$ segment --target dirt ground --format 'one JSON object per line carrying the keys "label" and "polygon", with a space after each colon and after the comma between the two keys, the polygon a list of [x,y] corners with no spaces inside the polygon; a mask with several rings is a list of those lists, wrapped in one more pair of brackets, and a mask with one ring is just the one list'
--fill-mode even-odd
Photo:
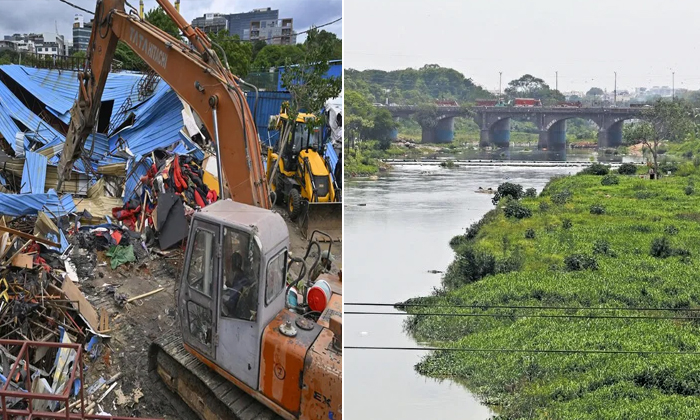
{"label": "dirt ground", "polygon": [[[86,364],[85,381],[86,389],[101,377],[107,379],[122,371],[122,376],[115,389],[101,404],[102,410],[113,415],[147,418],[195,420],[199,418],[178,397],[169,390],[155,373],[148,371],[148,351],[151,341],[177,327],[174,290],[182,267],[183,249],[171,251],[167,256],[152,254],[150,260],[136,264],[124,265],[113,270],[98,256],[98,264],[92,279],[84,280],[81,286],[88,299],[96,309],[105,308],[110,315],[111,338],[109,344],[97,359]],[[113,295],[108,292],[107,284],[118,285],[117,292],[135,296],[163,287],[163,291],[122,308],[117,305]],[[307,244],[296,225],[286,218],[289,229],[292,255],[303,257]],[[144,394],[137,402],[130,402],[120,405],[116,403],[118,390],[129,398],[138,388]],[[332,246],[332,253],[335,257],[334,270],[342,267],[342,243],[335,242]]]}

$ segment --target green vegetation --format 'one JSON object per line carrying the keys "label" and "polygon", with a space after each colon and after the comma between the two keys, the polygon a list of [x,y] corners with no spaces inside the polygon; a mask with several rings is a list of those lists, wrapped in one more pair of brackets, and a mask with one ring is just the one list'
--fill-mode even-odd
{"label": "green vegetation", "polygon": [[[443,287],[431,296],[410,300],[414,303],[484,306],[477,309],[446,307],[411,307],[408,312],[501,314],[506,317],[413,316],[404,325],[417,340],[437,346],[477,349],[521,349],[692,352],[700,351],[700,322],[660,318],[664,316],[693,316],[683,309],[700,308],[700,283],[697,278],[700,250],[700,196],[684,193],[700,176],[695,170],[687,176],[670,176],[654,181],[619,174],[617,184],[601,185],[602,175],[579,175],[553,178],[538,197],[501,200],[495,209],[450,242],[456,256],[443,277]],[[497,405],[500,419],[665,419],[696,418],[700,407],[700,369],[696,367],[697,356],[658,354],[509,353],[436,351],[422,360],[415,369],[423,375],[459,380],[488,403]],[[649,316],[653,319],[537,318],[534,314],[589,316]],[[597,311],[585,307],[678,308],[679,312],[605,310]],[[495,305],[562,307],[582,307],[565,311],[488,308]],[[506,208],[514,203],[530,211],[530,218],[507,217]],[[599,214],[590,214],[593,208],[605,210]]]}

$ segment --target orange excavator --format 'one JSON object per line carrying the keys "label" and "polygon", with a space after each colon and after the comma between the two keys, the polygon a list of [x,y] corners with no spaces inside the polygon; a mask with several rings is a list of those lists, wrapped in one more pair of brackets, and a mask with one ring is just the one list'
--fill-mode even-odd
{"label": "orange excavator", "polygon": [[[80,87],[59,164],[59,192],[62,179],[69,176],[74,163],[81,155],[86,138],[94,129],[104,88],[118,41],[123,41],[151,67],[199,116],[216,146],[221,200],[194,214],[191,224],[184,263],[176,298],[181,331],[162,336],[152,344],[149,354],[150,367],[203,419],[342,419],[342,351],[341,284],[338,275],[323,274],[313,280],[303,273],[313,271],[320,258],[320,245],[312,237],[307,252],[314,246],[318,247],[314,264],[308,271],[303,259],[289,257],[290,242],[288,228],[280,215],[272,211],[256,128],[241,85],[247,84],[231,73],[225,58],[223,64],[212,49],[217,48],[200,29],[191,27],[168,0],[156,0],[180,29],[187,43],[142,20],[137,13],[126,13],[126,0],[98,0],[84,71],[79,73]],[[289,271],[293,264],[302,264],[297,278],[288,284]],[[298,296],[296,289],[307,291]]]}

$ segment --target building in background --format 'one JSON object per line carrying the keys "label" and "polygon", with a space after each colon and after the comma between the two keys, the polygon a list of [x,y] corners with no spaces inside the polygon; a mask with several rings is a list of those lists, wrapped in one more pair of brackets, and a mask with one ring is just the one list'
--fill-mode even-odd
{"label": "building in background", "polygon": [[250,12],[231,14],[226,16],[228,23],[228,30],[231,35],[238,35],[243,40],[250,40],[250,35],[251,23],[254,21],[262,21],[279,20],[279,10],[273,10],[270,7],[255,9]]}
{"label": "building in background", "polygon": [[250,41],[263,40],[269,44],[284,45],[296,44],[296,36],[293,30],[293,18],[283,18],[285,19],[269,20],[253,20],[250,24],[249,37]]}
{"label": "building in background", "polygon": [[287,45],[296,43],[296,36],[293,29],[293,18],[287,18],[279,19],[279,10],[268,7],[253,10],[249,12],[232,14],[208,13],[201,17],[195,18],[191,23],[193,27],[199,28],[206,33],[217,32],[226,29],[230,35],[238,35],[241,40],[264,40],[269,44],[276,44]]}
{"label": "building in background", "polygon": [[14,44],[14,48],[4,48],[25,53],[47,55],[66,55],[66,46],[64,36],[56,33],[43,33],[41,34],[32,33],[28,34],[15,34],[8,36],[4,36],[4,44],[9,46],[8,42]]}
{"label": "building in background", "polygon": [[92,21],[85,23],[83,15],[77,13],[74,18],[73,29],[73,45],[72,50],[68,52],[71,54],[75,52],[82,51],[86,52],[89,42],[92,30]]}
{"label": "building in background", "polygon": [[193,19],[192,23],[191,23],[193,27],[200,28],[203,32],[208,33],[217,33],[220,31],[229,29],[228,24],[227,15],[222,14],[218,13],[208,13],[203,16]]}
{"label": "building in background", "polygon": [[43,33],[34,40],[36,53],[40,55],[64,56],[67,55],[64,36],[56,33]]}

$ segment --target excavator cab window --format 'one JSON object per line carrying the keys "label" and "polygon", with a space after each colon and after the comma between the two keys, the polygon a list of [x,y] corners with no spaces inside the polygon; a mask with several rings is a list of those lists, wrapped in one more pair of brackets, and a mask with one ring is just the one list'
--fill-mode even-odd
{"label": "excavator cab window", "polygon": [[212,296],[213,270],[215,255],[213,244],[214,244],[214,236],[211,231],[197,229],[195,236],[189,269],[187,276],[189,286],[203,294],[210,297]]}
{"label": "excavator cab window", "polygon": [[260,251],[256,243],[248,234],[225,226],[224,231],[222,260],[223,264],[223,277],[221,299],[221,316],[229,318],[235,318],[250,321],[256,321],[257,317],[260,264]]}
{"label": "excavator cab window", "polygon": [[285,287],[286,272],[287,250],[285,249],[279,253],[269,261],[266,274],[265,297],[265,305],[269,305],[279,294]]}

